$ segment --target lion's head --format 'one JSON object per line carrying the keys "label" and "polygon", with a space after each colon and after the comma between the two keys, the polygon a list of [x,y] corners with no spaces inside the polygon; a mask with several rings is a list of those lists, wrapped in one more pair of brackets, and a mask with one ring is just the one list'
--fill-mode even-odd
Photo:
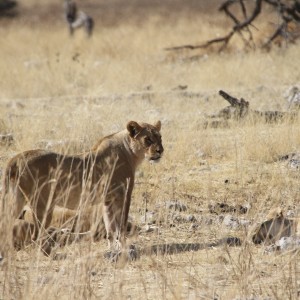
{"label": "lion's head", "polygon": [[160,132],[161,127],[161,123],[159,120],[156,124],[152,125],[144,123],[140,124],[134,121],[130,121],[127,125],[127,129],[131,140],[130,145],[132,151],[137,154],[143,151],[145,158],[151,161],[158,161],[161,157],[164,150],[162,144],[162,140]]}

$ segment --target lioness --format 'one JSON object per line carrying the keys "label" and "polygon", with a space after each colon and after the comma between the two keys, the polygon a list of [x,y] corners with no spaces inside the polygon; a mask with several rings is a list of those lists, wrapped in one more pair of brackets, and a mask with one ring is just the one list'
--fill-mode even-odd
{"label": "lioness", "polygon": [[55,205],[72,209],[77,209],[103,202],[103,216],[109,247],[118,250],[123,249],[125,245],[125,234],[134,181],[135,170],[145,157],[150,161],[158,161],[164,151],[160,132],[161,124],[159,120],[154,126],[146,123],[139,124],[134,121],[130,121],[125,130],[105,137],[98,142],[90,152],[81,155],[69,156],[42,150],[33,150],[21,153],[12,158],[8,163],[4,174],[3,195],[3,203],[11,199],[5,199],[9,194],[13,200],[13,216],[17,219],[26,203],[32,208],[34,215],[35,230],[33,238],[37,238],[43,228],[47,228],[51,222],[53,209]]}

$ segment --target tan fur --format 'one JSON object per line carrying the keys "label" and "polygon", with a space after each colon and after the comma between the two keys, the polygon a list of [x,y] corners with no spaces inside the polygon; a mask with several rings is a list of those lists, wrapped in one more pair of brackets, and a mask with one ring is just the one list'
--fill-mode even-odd
{"label": "tan fur", "polygon": [[[97,212],[102,212],[102,202],[101,204],[88,207],[85,211],[78,211],[65,208],[57,206],[54,207],[51,222],[49,226],[54,229],[56,228],[58,232],[62,229],[67,233],[69,232],[69,243],[80,238],[85,238],[85,240],[90,240],[97,241],[107,236],[106,235],[105,227],[102,215],[96,215],[92,213]],[[34,223],[34,218],[32,210],[26,205],[22,214],[22,220],[32,224]],[[127,224],[127,235],[135,235],[139,231],[139,227],[135,225],[128,221]]]}
{"label": "tan fur", "polygon": [[95,211],[96,215],[103,214],[107,237],[112,247],[112,242],[122,248],[125,243],[125,234],[133,187],[135,170],[145,157],[149,160],[159,160],[163,152],[163,148],[160,133],[161,123],[159,122],[153,125],[131,121],[127,125],[126,129],[115,134],[107,136],[97,143],[89,153],[75,156],[65,156],[57,153],[40,150],[32,150],[18,154],[9,161],[4,175],[3,196],[3,204],[7,201],[13,201],[13,215],[17,219],[20,215],[26,203],[33,210],[35,230],[34,238],[39,237],[42,228],[48,228],[51,222],[55,205],[73,210],[84,210],[92,205],[95,209],[100,209],[98,204],[102,203],[102,212]]}
{"label": "tan fur", "polygon": [[276,218],[283,216],[284,213],[281,207],[275,207],[270,210],[265,218],[265,221]]}
{"label": "tan fur", "polygon": [[[97,205],[91,207],[85,212],[79,212],[75,210],[68,209],[63,207],[55,206],[53,210],[51,223],[49,224],[51,227],[63,229],[68,229],[73,232],[82,233],[86,232],[91,230],[91,228],[95,221],[91,216],[93,209],[101,211],[103,210]],[[34,223],[34,216],[32,210],[26,205],[21,217],[27,222]],[[103,224],[103,230],[104,228],[104,224],[101,215],[101,221]]]}
{"label": "tan fur", "polygon": [[281,208],[275,208],[270,211],[267,216],[265,221],[259,225],[256,229],[252,239],[255,244],[259,244],[263,243],[266,244],[270,244],[274,243],[281,238],[290,236],[294,234],[296,230],[296,222],[293,220],[285,217]]}
{"label": "tan fur", "polygon": [[20,249],[31,242],[31,235],[33,234],[34,230],[34,225],[24,220],[22,220],[16,219],[13,226],[13,244],[16,249]]}

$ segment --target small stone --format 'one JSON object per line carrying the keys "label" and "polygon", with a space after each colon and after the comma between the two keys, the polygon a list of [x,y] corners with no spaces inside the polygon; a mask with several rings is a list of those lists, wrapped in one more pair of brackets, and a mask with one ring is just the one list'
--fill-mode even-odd
{"label": "small stone", "polygon": [[241,226],[248,227],[251,223],[251,221],[246,219],[240,219],[239,222]]}
{"label": "small stone", "polygon": [[196,222],[197,220],[195,216],[193,215],[188,215],[186,218],[187,221],[190,222]]}
{"label": "small stone", "polygon": [[138,251],[136,247],[134,246],[136,245],[130,245],[129,248],[128,253],[128,257],[129,261],[133,261],[139,259],[140,256]]}
{"label": "small stone", "polygon": [[290,165],[288,166],[292,169],[296,170],[300,169],[300,160],[298,159],[291,159],[288,164]]}
{"label": "small stone", "polygon": [[271,245],[265,247],[264,252],[262,253],[266,254],[269,254],[278,250],[279,250],[277,246],[275,244],[271,244]]}
{"label": "small stone", "polygon": [[195,223],[191,224],[191,225],[189,229],[190,231],[194,231],[198,229],[199,225]]}
{"label": "small stone", "polygon": [[202,216],[199,220],[198,218],[198,222],[203,225],[212,225],[213,223],[213,218],[209,217]]}
{"label": "small stone", "polygon": [[53,260],[57,260],[55,261],[61,260],[65,260],[67,258],[67,254],[65,253],[55,253],[53,256]]}
{"label": "small stone", "polygon": [[141,222],[149,225],[157,223],[156,222],[156,213],[153,211],[149,211],[147,212],[142,216],[141,217]]}
{"label": "small stone", "polygon": [[50,281],[50,277],[46,276],[44,276],[40,275],[37,279],[37,283],[43,285],[48,284]]}
{"label": "small stone", "polygon": [[300,237],[283,237],[278,241],[276,241],[275,245],[281,250],[285,250],[295,248],[299,248],[300,246]]}
{"label": "small stone", "polygon": [[240,205],[239,205],[238,209],[239,207],[238,211],[242,214],[245,214],[249,211],[247,210],[251,207],[249,207],[245,205],[246,206]]}
{"label": "small stone", "polygon": [[149,233],[154,231],[159,227],[152,225],[148,225],[148,224],[146,225],[142,228],[141,228],[140,232],[143,233]]}
{"label": "small stone", "polygon": [[226,215],[224,218],[223,222],[222,223],[226,226],[233,228],[235,228],[239,226],[240,225],[238,219],[234,217],[231,215]]}
{"label": "small stone", "polygon": [[13,135],[11,134],[0,134],[0,144],[3,145],[8,145],[8,146],[12,144],[14,141]]}
{"label": "small stone", "polygon": [[286,217],[289,218],[294,218],[296,215],[295,211],[291,210],[288,210],[286,213]]}
{"label": "small stone", "polygon": [[173,221],[178,222],[183,222],[184,220],[184,218],[182,216],[178,215],[174,215],[172,218]]}
{"label": "small stone", "polygon": [[226,240],[226,244],[230,246],[240,246],[241,244],[241,240],[237,237],[229,237],[225,238]]}
{"label": "small stone", "polygon": [[178,201],[167,201],[166,203],[166,207],[169,209],[173,209],[178,211],[180,212],[185,211],[187,210],[187,206],[182,203]]}

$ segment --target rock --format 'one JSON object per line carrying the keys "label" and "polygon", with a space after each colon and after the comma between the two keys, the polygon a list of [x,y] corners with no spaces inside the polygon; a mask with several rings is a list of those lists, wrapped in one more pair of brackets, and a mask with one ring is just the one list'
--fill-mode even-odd
{"label": "rock", "polygon": [[[293,207],[287,210],[285,215],[286,215],[287,218],[291,218],[294,219],[292,218],[299,219],[300,221],[300,207]],[[300,224],[300,222],[297,222],[297,224]],[[299,232],[300,234],[300,231]]]}
{"label": "rock", "polygon": [[283,155],[279,156],[278,159],[280,161],[287,161],[287,167],[293,170],[299,170],[300,168],[300,153],[298,152],[293,152],[295,153],[290,153]]}
{"label": "rock", "polygon": [[205,158],[206,154],[202,151],[200,150],[196,150],[195,152],[195,156],[199,158]]}
{"label": "rock", "polygon": [[147,212],[142,216],[141,217],[141,223],[144,223],[149,225],[157,223],[156,222],[157,214],[153,211],[149,211]]}
{"label": "rock", "polygon": [[174,91],[181,90],[186,90],[188,87],[188,85],[179,85],[171,89]]}
{"label": "rock", "polygon": [[189,215],[186,217],[186,221],[189,222],[196,222],[197,220],[195,216],[193,215]]}
{"label": "rock", "polygon": [[215,219],[209,216],[198,216],[197,220],[197,224],[198,223],[202,225],[212,225],[214,221],[216,221]]}
{"label": "rock", "polygon": [[65,253],[54,253],[52,257],[52,259],[56,261],[63,260],[67,259],[67,254]]}
{"label": "rock", "polygon": [[246,219],[241,219],[243,218],[239,219],[239,222],[241,226],[248,227],[251,223],[251,221]]}
{"label": "rock", "polygon": [[9,133],[10,134],[0,134],[0,145],[5,145],[9,146],[9,145],[13,144],[14,140],[13,135]]}
{"label": "rock", "polygon": [[271,245],[265,247],[264,252],[262,253],[266,254],[269,254],[273,252],[277,251],[277,246],[275,244],[271,244]]}
{"label": "rock", "polygon": [[134,261],[140,258],[140,254],[138,250],[135,246],[136,245],[130,245],[128,249],[128,250],[121,251],[115,250],[117,251],[109,251],[105,252],[104,257],[106,259],[113,263],[117,262],[120,258],[122,258],[126,261]]}
{"label": "rock", "polygon": [[179,222],[183,222],[186,221],[185,218],[177,214],[175,215],[173,215],[172,218],[173,221],[179,223]]}
{"label": "rock", "polygon": [[272,252],[279,251],[292,250],[296,250],[300,248],[300,237],[298,236],[294,236],[292,237],[283,237],[279,240],[274,243],[265,247],[264,252],[266,254],[268,254]]}
{"label": "rock", "polygon": [[295,170],[299,170],[300,168],[300,160],[298,159],[291,159],[288,163],[288,167]]}
{"label": "rock", "polygon": [[218,203],[214,204],[209,204],[208,206],[210,213],[218,214],[222,213],[237,212],[235,213],[245,214],[247,213],[250,207],[250,205],[229,205],[225,203]]}
{"label": "rock", "polygon": [[288,218],[292,218],[296,217],[296,215],[295,211],[291,210],[288,210],[286,213],[286,217]]}
{"label": "rock", "polygon": [[276,241],[275,245],[280,249],[278,250],[286,250],[298,248],[300,247],[300,237],[282,237],[280,240]]}
{"label": "rock", "polygon": [[222,240],[228,245],[231,246],[240,246],[241,244],[241,240],[237,237],[227,237]]}
{"label": "rock", "polygon": [[291,108],[299,108],[300,106],[300,90],[297,86],[293,86],[286,90],[284,94],[284,98],[286,99],[288,103],[288,107]]}
{"label": "rock", "polygon": [[222,222],[225,226],[233,228],[237,228],[240,224],[238,219],[235,217],[231,215],[226,215],[224,218],[223,222]]}
{"label": "rock", "polygon": [[37,279],[37,283],[41,285],[45,285],[49,283],[51,280],[52,279],[48,276],[45,276],[39,275]]}
{"label": "rock", "polygon": [[189,230],[190,231],[194,231],[198,229],[199,225],[200,224],[194,223],[190,225]]}
{"label": "rock", "polygon": [[187,206],[184,204],[178,201],[167,201],[166,203],[166,207],[169,209],[174,209],[172,210],[178,211],[180,212],[185,211],[187,210]]}
{"label": "rock", "polygon": [[245,204],[247,205],[239,205],[238,208],[239,213],[244,214],[246,214],[250,208],[251,207],[250,204]]}
{"label": "rock", "polygon": [[146,225],[140,229],[140,233],[148,233],[153,232],[158,229],[158,227],[154,225],[147,225],[149,224]]}

